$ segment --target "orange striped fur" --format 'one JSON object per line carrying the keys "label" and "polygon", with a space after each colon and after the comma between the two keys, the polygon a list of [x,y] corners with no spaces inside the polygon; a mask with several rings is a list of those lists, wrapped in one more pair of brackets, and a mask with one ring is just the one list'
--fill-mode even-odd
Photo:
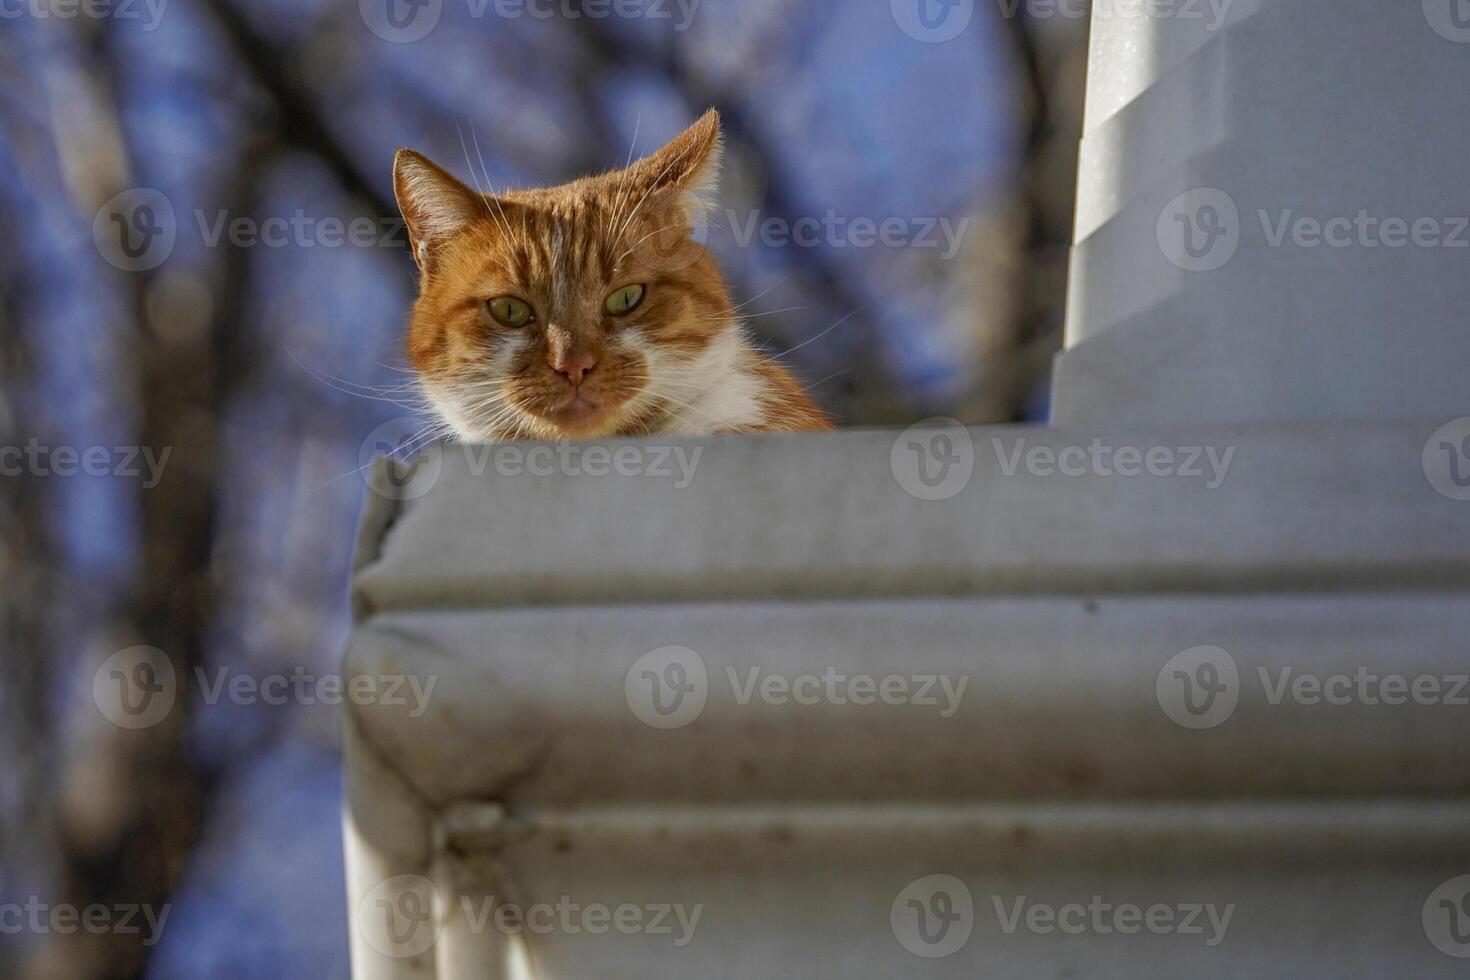
{"label": "orange striped fur", "polygon": [[[714,260],[693,233],[715,188],[721,149],[719,117],[713,110],[662,149],[631,167],[548,189],[479,194],[418,153],[400,149],[395,162],[395,191],[421,273],[420,293],[412,315],[407,348],[432,406],[457,436],[470,442],[832,429],[789,372],[751,346]],[[490,300],[508,297],[530,306],[531,321],[508,327],[491,314]],[[644,286],[641,304],[622,316],[604,308],[611,294],[628,286]]]}

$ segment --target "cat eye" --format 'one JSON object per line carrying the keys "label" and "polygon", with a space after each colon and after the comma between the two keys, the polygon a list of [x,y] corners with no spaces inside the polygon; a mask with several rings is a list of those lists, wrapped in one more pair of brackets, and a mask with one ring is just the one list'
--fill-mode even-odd
{"label": "cat eye", "polygon": [[487,306],[491,315],[497,322],[506,327],[515,328],[523,327],[533,320],[533,312],[530,306],[523,301],[513,297],[500,297],[488,301]]}
{"label": "cat eye", "polygon": [[620,288],[607,297],[605,304],[605,311],[614,316],[624,316],[634,311],[641,303],[645,294],[645,288],[641,283]]}

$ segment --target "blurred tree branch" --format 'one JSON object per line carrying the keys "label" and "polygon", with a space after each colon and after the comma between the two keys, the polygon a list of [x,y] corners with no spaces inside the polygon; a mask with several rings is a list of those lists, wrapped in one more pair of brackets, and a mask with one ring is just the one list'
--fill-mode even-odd
{"label": "blurred tree branch", "polygon": [[[166,653],[180,682],[178,700],[165,723],[135,731],[98,723],[65,766],[53,803],[58,817],[62,898],[79,908],[89,905],[167,907],[198,840],[213,785],[191,762],[186,742],[193,705],[189,680],[203,659],[216,585],[212,568],[220,450],[217,430],[235,384],[247,374],[239,315],[249,269],[243,255],[226,249],[218,275],[214,321],[201,331],[172,329],[177,314],[154,272],[127,276],[122,283],[132,302],[129,319],[114,326],[135,336],[137,402],[141,410],[138,445],[171,450],[170,462],[156,487],[138,491],[142,567],[112,640],[119,647],[140,642]],[[148,951],[140,936],[111,931],[96,935],[82,932],[48,935],[27,976],[43,980],[130,980],[143,976]],[[136,173],[117,105],[102,104],[101,93],[117,91],[126,58],[112,29],[89,38],[91,91],[97,94],[96,112],[108,114],[125,139],[108,154],[93,145],[70,170],[79,180],[97,185],[80,188],[79,202],[107,200]],[[241,185],[228,189],[227,200],[248,201],[257,168],[247,165],[234,172]],[[99,764],[108,771],[102,780],[95,779]],[[95,27],[82,19],[80,30]]]}

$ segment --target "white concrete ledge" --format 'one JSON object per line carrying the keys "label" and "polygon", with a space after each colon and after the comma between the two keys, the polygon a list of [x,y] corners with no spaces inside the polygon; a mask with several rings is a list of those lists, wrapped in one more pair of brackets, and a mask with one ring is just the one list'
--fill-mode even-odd
{"label": "white concrete ledge", "polygon": [[[1470,737],[1470,682],[1458,692],[1463,705],[1416,706],[1271,703],[1283,677],[1352,675],[1469,676],[1470,603],[1461,595],[1278,596],[751,603],[383,615],[357,631],[347,669],[368,679],[407,673],[436,686],[426,711],[415,717],[413,703],[365,705],[354,715],[364,736],[396,760],[421,795],[440,806],[460,799],[565,806],[603,802],[693,802],[1068,799],[1171,799],[1249,797],[1458,796],[1470,789],[1462,748]],[[1159,674],[1177,653],[1203,644],[1227,650],[1240,676],[1238,708],[1217,729],[1188,731],[1171,720],[1158,699]],[[703,711],[678,730],[653,729],[636,715],[627,690],[629,674],[646,654],[672,645],[694,650],[706,678]],[[752,678],[820,676],[910,678],[915,697],[926,683],[934,705],[902,704],[770,703],[748,689]]]}
{"label": "white concrete ledge", "polygon": [[[950,433],[961,456],[973,461],[973,477],[952,499],[916,499],[895,478],[892,460],[897,431],[755,439],[730,438],[660,444],[699,458],[687,486],[655,476],[500,475],[488,448],[446,447],[432,465],[431,489],[415,499],[395,502],[370,495],[355,591],[361,611],[777,598],[782,599],[986,594],[1457,588],[1470,583],[1470,510],[1432,489],[1421,461],[1427,441],[1446,418],[1390,423],[1260,425],[1209,429],[989,429]],[[1015,451],[1086,449],[1096,441],[1110,448],[1171,449],[1181,469],[1197,448],[1232,455],[1222,483],[1211,489],[1209,477],[1038,476],[1023,464],[1007,475]],[[1193,463],[1209,474],[1207,456]]]}
{"label": "white concrete ledge", "polygon": [[[1466,814],[1470,683],[1451,689],[1470,669],[1470,506],[1434,490],[1424,453],[1437,422],[1168,431],[947,430],[948,450],[973,472],[948,500],[920,500],[892,450],[910,436],[885,433],[679,443],[700,461],[684,486],[656,476],[513,472],[454,448],[428,460],[410,500],[378,499],[365,517],[347,681],[399,680],[399,697],[350,705],[348,838],[358,980],[499,975],[516,944],[464,922],[456,902],[700,905],[707,919],[686,946],[655,936],[532,935],[526,949],[540,976],[1031,976],[1043,973],[1227,976],[1453,974],[1417,919],[1428,894],[1470,864]],[[1182,937],[1058,937],[1000,929],[993,901],[1087,902],[1095,894],[1117,902],[1215,902],[1238,909],[1233,942],[1206,950]],[[1017,449],[1089,447],[1095,438],[1112,447],[1206,447],[1233,454],[1224,478],[1069,476],[1005,463]],[[953,957],[932,960],[905,947],[888,908],[912,881],[943,872],[974,896],[974,939]],[[1436,679],[1439,704],[1331,703],[1281,692],[1283,681],[1363,676]],[[1233,708],[1192,728],[1176,672],[1211,681],[1175,655],[1202,647],[1235,677]],[[400,956],[362,934],[361,924],[400,902],[439,909],[433,946]],[[668,679],[669,651],[700,689],[696,711],[652,716],[647,674]],[[907,703],[860,703],[851,679],[903,679]],[[831,677],[839,695],[765,696],[759,684]]]}

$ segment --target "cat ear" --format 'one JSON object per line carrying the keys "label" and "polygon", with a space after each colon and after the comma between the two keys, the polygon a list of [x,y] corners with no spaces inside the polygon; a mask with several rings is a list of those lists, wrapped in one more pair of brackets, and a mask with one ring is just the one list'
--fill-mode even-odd
{"label": "cat ear", "polygon": [[723,154],[723,140],[719,113],[713,109],[655,153],[631,167],[632,179],[648,193],[670,192],[691,222],[713,203],[718,191],[720,170]]}
{"label": "cat ear", "polygon": [[429,272],[432,256],[443,244],[485,212],[486,205],[483,198],[422,154],[409,149],[399,149],[394,160],[394,194],[407,227],[414,258],[421,270]]}

